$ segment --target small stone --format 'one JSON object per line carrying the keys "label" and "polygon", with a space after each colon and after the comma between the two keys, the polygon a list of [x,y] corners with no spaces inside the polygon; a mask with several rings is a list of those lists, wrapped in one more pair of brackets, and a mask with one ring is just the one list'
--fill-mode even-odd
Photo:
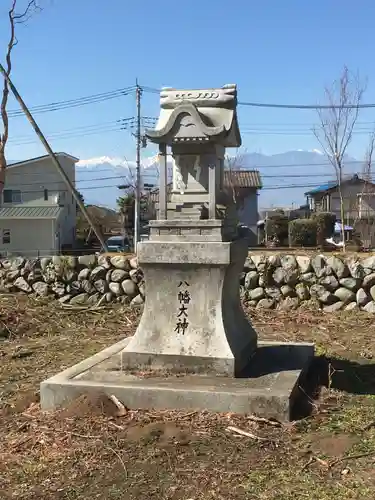
{"label": "small stone", "polygon": [[362,281],[363,287],[368,287],[368,288],[373,286],[374,284],[375,286],[375,273],[370,273],[372,274],[369,274],[363,278],[363,283]]}
{"label": "small stone", "polygon": [[344,302],[340,301],[334,303],[329,305],[325,305],[323,308],[324,312],[331,313],[336,312],[342,309],[344,305]]}
{"label": "small stone", "polygon": [[337,297],[327,290],[326,290],[324,286],[319,284],[313,284],[310,289],[310,293],[312,298],[316,298],[321,303],[329,305],[330,304],[338,301]]}
{"label": "small stone", "polygon": [[308,287],[303,283],[298,283],[295,288],[295,291],[297,296],[301,301],[308,300],[310,297],[310,295]]}
{"label": "small stone", "polygon": [[293,270],[297,269],[298,266],[297,261],[294,255],[282,255],[280,258],[281,267],[282,267],[285,269],[293,269]]}
{"label": "small stone", "polygon": [[107,255],[99,255],[98,258],[98,266],[100,266],[106,269],[110,269],[111,268],[111,264],[110,257]]}
{"label": "small stone", "polygon": [[142,273],[139,268],[137,269],[131,269],[129,272],[130,279],[136,283],[137,284],[142,281],[143,277]]}
{"label": "small stone", "polygon": [[286,297],[285,299],[281,301],[278,307],[279,310],[283,310],[285,311],[297,309],[299,305],[299,301],[297,297]]}
{"label": "small stone", "polygon": [[286,270],[284,268],[280,267],[276,269],[272,275],[273,280],[276,284],[281,286],[281,285],[285,283],[286,274]]}
{"label": "small stone", "polygon": [[370,294],[373,300],[375,300],[375,285],[371,287],[370,290]]}
{"label": "small stone", "polygon": [[145,285],[144,283],[140,283],[142,284],[138,285],[139,291],[143,298],[145,298],[146,293],[145,290]]}
{"label": "small stone", "polygon": [[80,283],[80,287],[82,291],[87,293],[90,294],[95,293],[96,290],[95,287],[91,281],[86,279],[79,282]]}
{"label": "small stone", "polygon": [[355,300],[356,296],[354,292],[343,287],[339,287],[334,293],[334,294],[339,300],[345,304],[346,304]]}
{"label": "small stone", "polygon": [[130,306],[133,307],[139,307],[143,305],[144,301],[143,297],[139,294],[133,298],[130,303]]}
{"label": "small stone", "polygon": [[123,294],[123,290],[120,283],[116,282],[110,282],[109,285],[109,289],[115,296],[119,296]]}
{"label": "small stone", "polygon": [[63,280],[67,283],[68,283],[77,279],[77,273],[72,269],[68,267],[67,267],[63,269],[62,275],[61,275]]}
{"label": "small stone", "polygon": [[362,307],[368,303],[371,299],[363,288],[361,288],[357,291],[356,296],[356,303],[357,305]]}
{"label": "small stone", "polygon": [[99,293],[97,292],[91,295],[90,295],[87,301],[87,305],[91,306],[95,306],[99,301],[101,297]]}
{"label": "small stone", "polygon": [[50,264],[51,264],[52,260],[50,257],[44,257],[40,259],[40,264],[42,271],[45,271]]}
{"label": "small stone", "polygon": [[12,264],[11,260],[7,259],[3,259],[1,263],[3,268],[6,269],[6,270],[11,268]]}
{"label": "small stone", "polygon": [[339,281],[342,286],[352,291],[356,291],[358,288],[360,284],[360,280],[354,278],[346,277],[348,278],[343,278]]}
{"label": "small stone", "polygon": [[311,260],[311,265],[317,277],[320,278],[326,275],[327,273],[327,269],[326,262],[323,256],[321,255],[315,255]]}
{"label": "small stone", "polygon": [[65,295],[66,293],[66,287],[64,283],[60,282],[56,282],[51,285],[51,289],[53,293],[54,293],[59,297],[61,297]]}
{"label": "small stone", "polygon": [[311,257],[299,255],[301,256],[296,256],[296,260],[300,271],[302,273],[308,273],[311,269],[311,259],[309,258]]}
{"label": "small stone", "polygon": [[336,290],[339,286],[339,282],[337,280],[334,275],[328,275],[319,279],[319,283],[325,287],[328,290],[332,292]]}
{"label": "small stone", "polygon": [[335,275],[338,279],[346,278],[349,274],[349,270],[345,263],[339,258],[335,256],[331,256],[326,260],[327,264],[333,271]]}
{"label": "small stone", "polygon": [[62,297],[58,299],[61,304],[69,303],[69,302],[72,297],[70,294],[67,294]]}
{"label": "small stone", "polygon": [[111,277],[111,281],[116,282],[120,282],[129,277],[129,272],[122,269],[114,269],[112,272]]}
{"label": "small stone", "polygon": [[250,271],[246,274],[245,281],[245,285],[244,283],[245,289],[247,289],[248,290],[256,288],[258,285],[259,274],[255,271]]}
{"label": "small stone", "polygon": [[375,313],[375,302],[373,301],[369,302],[362,308],[365,312],[372,313],[372,314]]}
{"label": "small stone", "polygon": [[28,293],[32,292],[32,288],[23,277],[18,277],[14,282],[14,286],[23,291],[24,292]]}
{"label": "small stone", "polygon": [[20,270],[13,270],[8,272],[6,277],[9,282],[14,282],[20,275]]}
{"label": "small stone", "polygon": [[80,281],[83,280],[87,280],[89,278],[91,271],[89,268],[84,268],[79,272],[78,276],[78,280]]}
{"label": "small stone", "polygon": [[135,256],[130,259],[129,260],[129,264],[131,269],[137,269],[138,267],[138,261],[137,256],[136,258]]}
{"label": "small stone", "polygon": [[111,292],[107,292],[105,295],[105,301],[108,303],[112,302],[114,300],[114,296]]}
{"label": "small stone", "polygon": [[21,268],[20,271],[20,276],[24,277],[26,279],[29,273],[28,269],[24,268]]}
{"label": "small stone", "polygon": [[261,272],[259,275],[258,284],[259,287],[264,287],[268,285],[268,283],[266,281],[265,273]]}
{"label": "small stone", "polygon": [[359,261],[355,259],[351,259],[348,263],[348,267],[350,272],[350,275],[354,278],[359,279],[363,279],[365,275],[363,266],[362,265]]}
{"label": "small stone", "polygon": [[300,278],[303,283],[306,283],[312,285],[317,283],[317,278],[315,274],[311,272],[308,272],[301,275]]}
{"label": "small stone", "polygon": [[363,267],[369,269],[373,271],[375,271],[375,256],[370,256],[362,261],[361,263]]}
{"label": "small stone", "polygon": [[261,254],[262,255],[253,255],[251,256],[252,260],[253,261],[256,268],[256,270],[261,271],[261,272],[264,271],[267,263],[267,258],[265,255]]}
{"label": "small stone", "polygon": [[20,270],[24,265],[26,261],[25,258],[21,257],[16,257],[12,259],[11,264],[11,269],[16,270]]}
{"label": "small stone", "polygon": [[264,290],[262,287],[258,287],[256,288],[248,291],[248,296],[250,300],[259,300],[263,298],[264,296]]}
{"label": "small stone", "polygon": [[353,311],[358,309],[358,306],[356,302],[351,302],[345,306],[344,310],[347,311]]}
{"label": "small stone", "polygon": [[282,295],[282,294],[279,288],[277,287],[268,287],[264,289],[267,296],[275,300],[275,301],[279,301],[281,299]]}
{"label": "small stone", "polygon": [[261,299],[257,302],[256,307],[258,309],[273,309],[275,306],[275,302],[273,299],[269,298],[265,298]]}
{"label": "small stone", "polygon": [[95,281],[99,279],[105,279],[107,271],[107,269],[101,266],[98,266],[94,268],[91,273],[90,278],[91,281]]}
{"label": "small stone", "polygon": [[256,307],[258,302],[255,300],[250,300],[247,302],[247,306],[250,307],[254,308]]}
{"label": "small stone", "polygon": [[299,277],[299,270],[297,269],[286,269],[285,272],[285,276],[284,278],[285,284],[293,286],[298,283]]}
{"label": "small stone", "polygon": [[294,289],[288,285],[283,285],[280,290],[281,290],[282,295],[285,297],[292,297],[296,295]]}
{"label": "small stone", "polygon": [[75,296],[71,298],[70,303],[70,304],[75,305],[86,305],[88,300],[90,296],[86,293],[82,293],[80,294]]}
{"label": "small stone", "polygon": [[47,296],[49,292],[49,288],[47,283],[40,281],[39,282],[35,282],[32,286],[32,288],[37,295],[40,296]]}
{"label": "small stone", "polygon": [[88,255],[83,255],[78,257],[78,262],[80,266],[87,268],[92,268],[96,266],[97,264],[97,258],[95,254],[90,254]]}
{"label": "small stone", "polygon": [[117,269],[121,269],[127,271],[131,268],[127,257],[123,255],[118,255],[111,257],[110,261],[113,267]]}
{"label": "small stone", "polygon": [[256,267],[251,257],[247,257],[244,264],[244,270],[247,272],[256,270]]}
{"label": "small stone", "polygon": [[121,284],[123,290],[126,295],[131,296],[136,296],[138,293],[138,288],[136,284],[131,280],[129,279],[125,279]]}
{"label": "small stone", "polygon": [[280,257],[277,255],[272,255],[268,256],[268,266],[274,268],[281,266],[281,264]]}
{"label": "small stone", "polygon": [[106,280],[104,279],[98,279],[100,280],[96,280],[93,284],[96,290],[102,294],[106,293],[108,290],[108,284]]}

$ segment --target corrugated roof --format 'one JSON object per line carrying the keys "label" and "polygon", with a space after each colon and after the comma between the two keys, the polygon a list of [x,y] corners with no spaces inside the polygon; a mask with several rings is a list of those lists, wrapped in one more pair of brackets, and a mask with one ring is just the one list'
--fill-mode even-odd
{"label": "corrugated roof", "polygon": [[255,170],[224,170],[224,186],[229,187],[233,184],[234,187],[239,188],[254,188],[258,189],[262,187],[261,177],[259,171]]}
{"label": "corrugated roof", "polygon": [[313,194],[317,193],[324,192],[333,188],[337,187],[338,184],[337,181],[330,181],[327,183],[312,189],[304,194]]}
{"label": "corrugated roof", "polygon": [[13,207],[12,206],[8,207],[0,207],[0,219],[12,219],[19,218],[17,219],[34,218],[48,218],[52,219],[58,217],[62,210],[62,208],[58,206],[33,207],[21,206]]}
{"label": "corrugated roof", "polygon": [[[9,162],[8,167],[17,167],[26,164],[31,163],[45,159],[51,157],[48,155],[43,155],[41,156],[32,158],[20,161],[13,162]],[[75,163],[79,161],[79,159],[71,155],[64,152],[56,152],[55,155],[56,157],[63,156],[64,156],[70,159]]]}

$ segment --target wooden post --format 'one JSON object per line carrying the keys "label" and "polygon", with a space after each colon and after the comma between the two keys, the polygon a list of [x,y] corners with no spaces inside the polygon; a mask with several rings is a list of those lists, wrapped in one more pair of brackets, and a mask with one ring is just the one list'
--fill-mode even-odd
{"label": "wooden post", "polygon": [[159,183],[160,181],[159,188],[159,216],[158,218],[163,220],[167,219],[167,148],[166,144],[162,143],[163,144],[159,144],[159,160],[160,172],[159,179],[160,177]]}

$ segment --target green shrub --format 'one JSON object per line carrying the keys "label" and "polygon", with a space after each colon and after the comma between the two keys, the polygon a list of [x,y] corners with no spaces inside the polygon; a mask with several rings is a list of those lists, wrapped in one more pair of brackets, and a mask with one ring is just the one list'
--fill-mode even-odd
{"label": "green shrub", "polygon": [[288,238],[288,223],[289,221],[287,216],[280,212],[281,213],[276,213],[269,215],[265,222],[265,232],[269,241],[275,238],[279,241],[280,245],[287,244]]}
{"label": "green shrub", "polygon": [[317,230],[317,222],[313,219],[296,219],[289,222],[289,242],[290,246],[316,246]]}
{"label": "green shrub", "polygon": [[325,247],[325,240],[333,235],[336,219],[336,215],[332,213],[328,212],[319,212],[312,214],[312,220],[316,221],[317,231],[317,245],[321,247]]}

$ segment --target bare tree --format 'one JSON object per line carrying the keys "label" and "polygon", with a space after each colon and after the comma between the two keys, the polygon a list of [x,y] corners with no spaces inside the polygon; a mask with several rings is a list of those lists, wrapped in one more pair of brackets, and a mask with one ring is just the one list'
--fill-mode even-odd
{"label": "bare tree", "polygon": [[372,243],[375,226],[375,190],[373,182],[373,171],[372,166],[375,144],[375,131],[373,131],[369,138],[369,142],[361,175],[363,183],[361,192],[357,196],[356,218],[353,225],[355,229],[359,229],[361,239],[366,247],[372,246]]}
{"label": "bare tree", "polygon": [[228,173],[228,188],[226,185],[225,187],[229,192],[231,200],[237,211],[241,208],[241,204],[243,200],[243,197],[241,197],[241,188],[236,181],[235,175],[235,171],[240,169],[242,164],[245,153],[237,149],[236,154],[232,157],[227,155],[225,159]]}
{"label": "bare tree", "polygon": [[[18,41],[16,35],[16,25],[25,23],[36,11],[40,10],[37,0],[28,0],[27,4],[21,12],[17,12],[17,0],[11,0],[11,6],[8,15],[10,30],[10,34],[5,59],[6,59],[6,63],[5,67],[7,76],[10,76],[12,69],[12,52]],[[3,90],[0,105],[1,121],[2,119],[3,130],[0,134],[0,194],[4,188],[5,178],[5,173],[7,165],[5,153],[6,146],[9,136],[9,122],[7,110],[7,107],[9,95],[9,86],[8,81],[4,78]]]}
{"label": "bare tree", "polygon": [[344,228],[345,214],[344,201],[342,191],[342,184],[344,175],[345,161],[345,156],[348,147],[351,142],[355,126],[359,115],[360,105],[365,89],[365,85],[361,84],[358,75],[353,75],[349,70],[345,66],[339,80],[335,81],[331,88],[325,88],[325,94],[328,104],[323,108],[317,108],[320,123],[318,127],[314,129],[314,133],[325,153],[334,170],[337,183],[340,203],[341,232],[343,244],[343,249],[345,252],[345,232]]}

